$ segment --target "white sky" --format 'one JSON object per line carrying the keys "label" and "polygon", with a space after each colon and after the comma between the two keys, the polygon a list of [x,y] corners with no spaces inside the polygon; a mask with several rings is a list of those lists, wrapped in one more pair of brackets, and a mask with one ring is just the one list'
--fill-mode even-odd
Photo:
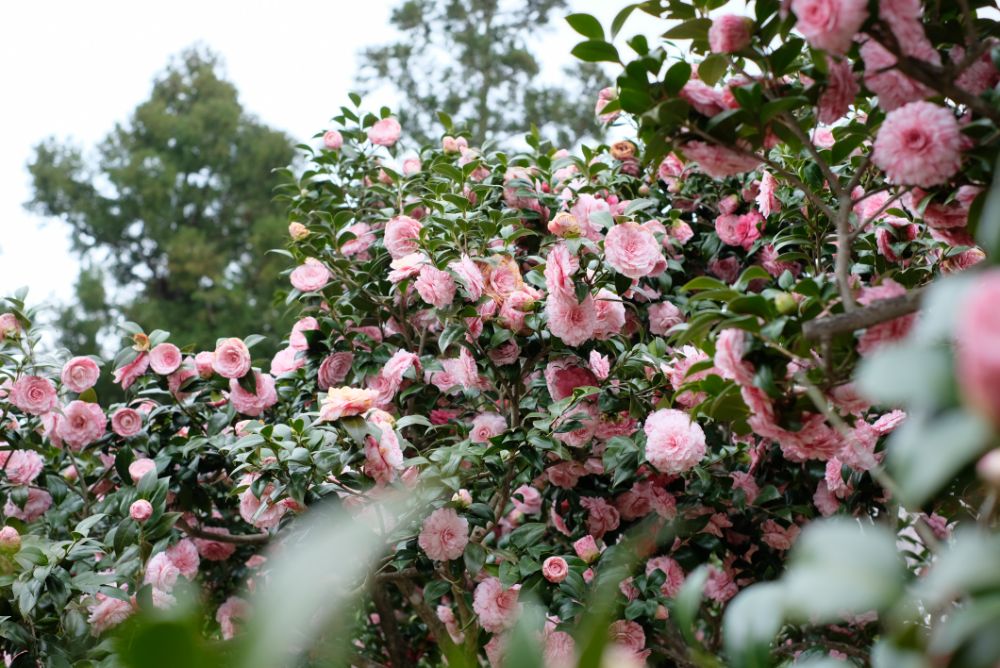
{"label": "white sky", "polygon": [[[25,167],[34,145],[50,135],[73,140],[90,149],[118,122],[125,122],[135,107],[149,96],[152,78],[165,67],[170,57],[193,43],[204,43],[223,56],[228,78],[235,83],[245,109],[300,141],[308,141],[347,100],[356,69],[356,54],[365,46],[392,41],[394,32],[388,24],[389,11],[401,0],[368,0],[358,3],[341,0],[226,1],[182,0],[158,3],[129,0],[39,0],[8,2],[0,0],[0,86],[4,100],[0,109],[0,296],[27,284],[30,303],[71,300],[79,266],[69,249],[68,226],[58,220],[45,220],[26,211],[22,204],[30,198],[29,176]],[[548,77],[554,77],[572,58],[569,51],[580,38],[559,17],[538,52]],[[626,0],[570,0],[573,11],[594,14],[606,27]],[[623,38],[641,31],[651,37],[663,28],[654,19],[636,11],[622,32]],[[580,103],[591,106],[593,98]]]}

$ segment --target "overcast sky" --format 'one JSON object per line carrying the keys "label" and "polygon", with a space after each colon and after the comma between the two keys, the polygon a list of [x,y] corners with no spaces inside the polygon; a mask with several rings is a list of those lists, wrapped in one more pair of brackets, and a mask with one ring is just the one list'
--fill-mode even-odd
{"label": "overcast sky", "polygon": [[[35,143],[51,135],[94,147],[117,122],[124,122],[135,107],[149,96],[153,76],[163,70],[170,56],[195,43],[203,43],[223,55],[227,77],[236,84],[244,108],[302,142],[324,127],[351,90],[359,49],[393,40],[394,32],[387,23],[390,11],[400,0],[366,0],[360,3],[337,0],[230,1],[176,0],[165,4],[130,0],[57,1],[35,0],[29,2],[0,2],[0,86],[4,99],[0,121],[0,294],[6,295],[27,284],[31,303],[71,299],[79,264],[69,250],[67,226],[57,220],[46,220],[25,211],[22,204],[29,199],[29,177],[25,167]],[[537,49],[549,78],[554,78],[571,57],[569,51],[578,38],[561,19]],[[605,26],[625,3],[612,0],[569,0],[573,10],[594,14]],[[636,12],[622,36],[643,32],[652,36],[659,27],[653,18]]]}

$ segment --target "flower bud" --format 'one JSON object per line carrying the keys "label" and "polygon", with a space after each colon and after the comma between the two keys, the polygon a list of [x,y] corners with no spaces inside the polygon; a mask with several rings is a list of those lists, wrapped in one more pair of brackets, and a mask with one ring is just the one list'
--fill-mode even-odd
{"label": "flower bud", "polygon": [[133,349],[139,352],[144,352],[150,350],[150,342],[148,337],[144,332],[140,332],[132,336],[133,344]]}
{"label": "flower bud", "polygon": [[340,132],[335,130],[330,130],[324,134],[323,139],[324,147],[330,150],[339,150],[343,144],[343,138]]}
{"label": "flower bud", "polygon": [[977,473],[982,480],[989,485],[1000,490],[1000,447],[990,451],[979,460],[976,467]]}
{"label": "flower bud", "polygon": [[306,226],[299,222],[293,222],[289,224],[288,230],[291,237],[294,241],[299,241],[308,237],[310,233]]}
{"label": "flower bud", "polygon": [[21,536],[15,528],[10,526],[4,526],[0,531],[0,552],[7,554],[15,554],[20,550],[21,544]]}
{"label": "flower bud", "polygon": [[775,296],[775,305],[778,311],[783,315],[787,315],[795,312],[798,308],[798,304],[794,297],[790,294],[783,292]]}
{"label": "flower bud", "polygon": [[142,499],[140,499],[131,504],[129,511],[131,518],[140,523],[147,521],[151,516],[153,512],[153,508],[149,501]]}
{"label": "flower bud", "polygon": [[468,508],[472,503],[472,498],[470,492],[465,489],[460,489],[452,496],[452,501],[461,508]]}

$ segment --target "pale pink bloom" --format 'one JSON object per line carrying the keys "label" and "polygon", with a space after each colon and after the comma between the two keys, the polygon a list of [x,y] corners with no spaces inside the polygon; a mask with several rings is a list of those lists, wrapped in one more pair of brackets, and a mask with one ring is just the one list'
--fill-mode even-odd
{"label": "pale pink bloom", "polygon": [[323,134],[323,143],[325,148],[332,150],[339,150],[343,144],[343,138],[340,132],[336,130],[330,130]]}
{"label": "pale pink bloom", "polygon": [[792,0],[790,7],[796,18],[795,28],[804,36],[811,46],[839,55],[847,51],[853,39],[860,29],[868,15],[866,0]]}
{"label": "pale pink bloom", "polygon": [[14,503],[9,497],[3,508],[3,513],[7,516],[16,518],[26,522],[31,522],[39,518],[51,507],[53,500],[49,492],[43,489],[35,488],[28,488],[28,497],[23,508]]}
{"label": "pale pink bloom", "polygon": [[289,346],[297,351],[308,350],[308,342],[303,332],[319,330],[319,324],[315,317],[309,316],[298,320],[293,327],[289,337]]}
{"label": "pale pink bloom", "polygon": [[27,485],[37,478],[43,470],[44,462],[41,456],[36,451],[19,449],[11,451],[7,450],[0,451],[0,468],[5,474],[9,482],[15,485]]}
{"label": "pale pink bloom", "polygon": [[546,558],[542,565],[542,573],[546,580],[553,583],[561,583],[567,576],[569,571],[567,562],[562,557],[556,556]]}
{"label": "pale pink bloom", "polygon": [[509,339],[498,346],[488,351],[488,355],[493,364],[500,366],[504,366],[512,364],[516,362],[520,355],[521,350],[514,339]]}
{"label": "pale pink bloom", "polygon": [[[956,81],[957,86],[977,96],[990,89],[994,88],[1000,80],[1000,73],[994,65],[990,56],[990,50],[986,50],[981,57],[968,66],[958,77]],[[949,52],[949,56],[954,63],[962,62],[965,57],[965,50],[960,46],[955,45]]]}
{"label": "pale pink bloom", "polygon": [[595,107],[595,115],[599,118],[601,122],[605,124],[613,122],[620,114],[620,112],[613,112],[605,114],[602,113],[603,109],[613,100],[617,98],[616,90],[612,87],[607,87],[599,91]]}
{"label": "pale pink bloom", "polygon": [[610,363],[608,357],[599,353],[597,350],[591,351],[589,360],[590,368],[594,375],[599,380],[605,380],[608,376],[610,372]]}
{"label": "pale pink bloom", "polygon": [[551,334],[560,339],[568,346],[578,346],[592,338],[594,327],[596,323],[596,307],[592,295],[587,294],[582,302],[578,302],[573,295],[561,295],[557,293],[550,294],[546,302],[545,310],[548,328]]}
{"label": "pale pink bloom", "polygon": [[546,668],[573,668],[577,666],[575,641],[569,633],[561,631],[548,631],[545,636],[545,645],[543,653],[544,664]]}
{"label": "pale pink bloom", "polygon": [[237,619],[244,620],[248,618],[251,612],[250,604],[244,599],[234,596],[230,596],[217,610],[215,618],[219,624],[221,633],[224,640],[229,640],[236,636],[236,626],[233,620]]}
{"label": "pale pink bloom", "polygon": [[859,85],[852,71],[850,61],[845,59],[839,60],[827,56],[827,77],[826,86],[818,101],[818,108],[817,119],[824,124],[832,124],[844,116],[848,111],[860,89]]}
{"label": "pale pink bloom", "polygon": [[324,264],[315,258],[307,258],[305,263],[296,268],[290,275],[290,280],[293,287],[302,292],[312,292],[320,290],[328,284],[332,276],[330,272]]}
{"label": "pale pink bloom", "polygon": [[244,475],[238,486],[247,488],[239,496],[239,508],[241,517],[250,524],[260,529],[269,529],[277,526],[281,518],[287,511],[288,507],[284,504],[274,501],[271,497],[274,491],[274,484],[267,484],[263,489],[260,498],[254,494],[252,484],[261,474],[255,473]]}
{"label": "pale pink bloom", "polygon": [[426,255],[420,252],[416,252],[394,259],[390,264],[390,272],[387,278],[393,283],[398,283],[419,273],[421,267],[428,263],[428,259]]}
{"label": "pale pink bloom", "polygon": [[722,112],[725,108],[721,91],[708,85],[696,78],[691,78],[682,88],[679,92],[679,97],[690,104],[693,109],[704,116],[712,117]]}
{"label": "pale pink bloom", "polygon": [[181,574],[179,569],[172,561],[169,557],[166,552],[159,552],[150,559],[147,563],[143,581],[145,584],[149,584],[156,588],[168,593],[172,590]]}
{"label": "pale pink bloom", "polygon": [[121,407],[112,414],[111,423],[113,432],[119,436],[127,438],[135,435],[142,430],[142,417],[139,412],[134,409],[126,407]]}
{"label": "pale pink bloom", "polygon": [[823,517],[828,517],[834,515],[839,509],[841,504],[836,495],[830,489],[826,480],[820,480],[817,484],[817,488],[813,495],[812,500],[817,509]]}
{"label": "pale pink bloom", "polygon": [[442,140],[442,150],[446,153],[459,153],[463,148],[468,149],[468,144],[466,138],[462,137],[457,138],[449,136],[445,136]]}
{"label": "pale pink bloom", "polygon": [[389,220],[385,226],[383,241],[386,248],[394,259],[399,259],[407,255],[417,252],[419,248],[419,235],[423,225],[413,218],[405,215],[400,215]]}
{"label": "pale pink bloom", "polygon": [[38,376],[21,376],[10,388],[7,398],[14,406],[27,413],[34,415],[42,415],[55,409],[58,404],[55,386],[49,379]]}
{"label": "pale pink bloom", "polygon": [[1000,310],[997,306],[1000,298],[1000,271],[994,269],[977,276],[962,304],[955,330],[957,343],[956,354],[957,378],[963,396],[969,404],[996,423],[1000,423]]}
{"label": "pale pink bloom", "polygon": [[661,556],[648,560],[645,567],[645,572],[647,576],[656,570],[660,570],[666,575],[666,579],[661,586],[661,592],[668,597],[674,597],[679,591],[684,581],[685,575],[683,570],[679,564],[673,559],[667,556]]}
{"label": "pale pink bloom", "polygon": [[196,354],[194,360],[197,372],[200,378],[207,379],[213,375],[214,371],[214,351],[202,351]]}
{"label": "pale pink bloom", "polygon": [[762,534],[761,539],[764,543],[776,550],[781,551],[786,551],[791,547],[800,532],[800,528],[793,524],[788,527],[783,527],[773,520],[769,519],[764,521],[761,527]]}
{"label": "pale pink bloom", "polygon": [[153,348],[149,353],[150,365],[154,372],[161,375],[167,375],[175,371],[181,365],[182,357],[179,348],[173,344],[167,343],[161,343]]}
{"label": "pale pink bloom", "polygon": [[785,271],[789,271],[793,276],[797,276],[801,271],[801,265],[796,262],[782,261],[778,259],[779,255],[772,244],[766,244],[760,248],[759,260],[762,266],[768,273],[776,278],[782,275]]}
{"label": "pale pink bloom", "polygon": [[874,163],[885,172],[891,183],[928,187],[945,183],[958,171],[961,163],[961,131],[953,113],[948,108],[922,101],[908,104],[889,113],[880,128],[874,143],[872,157]]}
{"label": "pale pink bloom", "polygon": [[389,147],[393,146],[400,138],[402,129],[400,123],[392,116],[378,120],[368,129],[368,138],[372,144]]}
{"label": "pale pink bloom", "polygon": [[588,564],[596,560],[600,555],[600,551],[596,544],[594,537],[588,534],[573,543],[574,550],[578,557]]}
{"label": "pale pink bloom", "polygon": [[484,289],[486,293],[493,297],[496,302],[501,303],[514,293],[524,289],[525,285],[517,263],[511,256],[494,256],[493,262],[485,267],[484,279],[485,279]]}
{"label": "pale pink bloom", "polygon": [[440,621],[444,624],[447,631],[454,643],[461,644],[464,640],[464,634],[458,621],[455,617],[454,613],[449,605],[441,604],[436,607],[436,615]]}
{"label": "pale pink bloom", "polygon": [[131,615],[135,608],[132,602],[108,596],[99,592],[95,597],[95,603],[86,607],[89,613],[87,621],[91,626],[91,631],[94,636],[99,636],[109,629],[122,623]]}
{"label": "pale pink bloom", "polygon": [[506,635],[497,634],[492,636],[483,648],[487,656],[488,661],[491,668],[503,668],[505,663],[508,639]]}
{"label": "pale pink bloom", "polygon": [[[912,326],[916,316],[911,314],[869,327],[862,335],[857,346],[859,353],[867,355],[885,343],[900,340],[908,334]],[[879,286],[863,288],[858,298],[859,303],[866,306],[881,300],[901,296],[906,293],[906,289],[891,279],[885,279]]]}
{"label": "pale pink bloom", "polygon": [[490,439],[506,431],[507,425],[505,418],[496,413],[491,412],[489,413],[481,413],[474,418],[470,432],[470,441],[476,443],[486,443]]}
{"label": "pale pink bloom", "polygon": [[411,176],[420,172],[422,168],[421,160],[415,157],[405,158],[402,164],[402,171],[405,176]]}
{"label": "pale pink bloom", "polygon": [[760,162],[756,157],[746,155],[724,147],[700,141],[690,141],[683,145],[682,150],[687,159],[696,163],[701,171],[716,178],[722,178],[750,171],[756,168]]}
{"label": "pale pink bloom", "polygon": [[374,403],[378,396],[378,392],[372,390],[346,387],[331,388],[326,396],[322,396],[319,421],[334,421],[342,417],[362,414],[374,406]]}
{"label": "pale pink bloom", "polygon": [[278,398],[275,387],[275,380],[270,374],[253,371],[256,382],[256,392],[252,393],[244,389],[235,378],[230,380],[230,389],[229,400],[238,413],[252,417],[256,417],[275,404]]}
{"label": "pale pink bloom", "polygon": [[401,349],[396,352],[385,364],[382,369],[381,373],[386,378],[394,385],[398,387],[407,371],[412,368],[419,372],[420,368],[420,361],[417,355]]}
{"label": "pale pink bloom", "polygon": [[759,488],[754,478],[752,473],[747,472],[735,471],[730,474],[733,484],[733,490],[743,490],[747,505],[752,505],[759,493]]}
{"label": "pale pink bloom", "polygon": [[715,18],[708,32],[708,40],[711,51],[715,53],[735,53],[741,51],[749,46],[751,38],[751,30],[753,23],[749,18],[732,14],[725,14]]}
{"label": "pale pink bloom", "polygon": [[904,206],[916,217],[921,217],[929,227],[937,229],[964,228],[967,224],[969,212],[972,204],[983,190],[980,186],[963,185],[955,192],[954,199],[946,203],[933,201],[927,202],[922,212],[918,209],[920,204],[929,193],[919,188],[915,188],[902,198]]}
{"label": "pale pink bloom", "polygon": [[188,396],[189,393],[180,392],[182,387],[189,379],[198,377],[198,374],[193,366],[189,357],[177,370],[167,376],[168,386],[169,391],[175,396],[179,398]]}
{"label": "pale pink bloom", "polygon": [[684,174],[685,167],[682,161],[674,153],[670,153],[661,161],[657,171],[658,178],[666,183],[670,192],[676,192],[679,178]]}
{"label": "pale pink bloom", "polygon": [[571,207],[570,211],[577,219],[582,235],[594,241],[600,240],[603,223],[592,219],[595,213],[610,213],[610,206],[608,201],[596,197],[590,194],[580,194],[577,198],[576,203]]}
{"label": "pale pink bloom", "polygon": [[418,539],[418,544],[430,559],[437,561],[450,561],[461,557],[469,541],[468,537],[469,527],[468,521],[464,518],[459,516],[453,508],[444,507],[436,510],[424,520]]}
{"label": "pale pink bloom", "polygon": [[200,563],[198,552],[196,547],[192,540],[185,538],[180,541],[166,550],[167,555],[183,577],[192,580],[196,577]]}
{"label": "pale pink bloom", "polygon": [[748,251],[755,241],[760,238],[764,220],[760,213],[755,210],[743,215],[723,215],[716,218],[715,227],[718,236],[724,243],[734,246],[739,246]]}
{"label": "pale pink bloom", "polygon": [[661,247],[652,233],[646,228],[634,222],[628,222],[613,226],[605,238],[605,256],[609,264],[622,274],[635,279],[658,274],[666,268],[666,261],[663,256]]}
{"label": "pale pink bloom", "polygon": [[716,341],[716,351],[714,359],[715,368],[719,371],[721,377],[735,381],[740,385],[752,385],[754,371],[752,366],[747,362],[743,362],[746,346],[746,334],[742,329],[730,328],[721,331]]}
{"label": "pale pink bloom", "polygon": [[498,633],[512,627],[520,610],[520,605],[518,601],[518,592],[521,585],[515,585],[508,589],[504,589],[499,579],[495,577],[491,577],[482,581],[476,588],[474,593],[473,608],[483,629],[489,632]]}
{"label": "pale pink bloom", "polygon": [[319,389],[325,391],[343,382],[346,378],[352,366],[354,357],[353,353],[347,352],[335,352],[324,358],[320,365],[317,375],[317,381]]}
{"label": "pale pink bloom", "polygon": [[832,428],[820,414],[812,413],[801,417],[802,427],[798,432],[785,432],[778,440],[783,456],[790,461],[799,462],[815,459],[826,460],[839,454],[844,444],[844,440],[837,431]]}
{"label": "pale pink bloom", "polygon": [[398,471],[403,468],[403,454],[396,433],[389,421],[369,421],[379,429],[380,435],[378,441],[370,435],[366,437],[364,451],[366,459],[363,469],[364,473],[375,480],[379,484],[387,484],[396,478]]}
{"label": "pale pink bloom", "polygon": [[250,352],[245,343],[240,338],[227,338],[219,342],[214,353],[213,362],[213,368],[222,378],[237,379],[243,376],[250,370],[251,362]]}
{"label": "pale pink bloom", "polygon": [[572,395],[574,388],[584,386],[597,386],[596,378],[589,370],[576,362],[576,358],[565,357],[548,363],[544,371],[544,376],[549,394],[555,402]]}
{"label": "pale pink bloom", "polygon": [[777,213],[781,211],[781,204],[776,195],[778,185],[777,181],[770,172],[765,171],[762,175],[760,182],[759,192],[755,199],[760,215],[764,217],[768,217],[773,213]]}
{"label": "pale pink bloom", "polygon": [[561,242],[553,246],[547,255],[544,273],[546,281],[546,288],[550,297],[556,296],[571,297],[576,292],[572,277],[579,268],[579,261],[576,256],[570,253],[566,244]]}
{"label": "pale pink bloom", "polygon": [[644,423],[644,430],[647,436],[646,459],[658,470],[665,473],[681,473],[694,467],[705,456],[706,450],[705,436],[701,427],[685,412],[673,409],[661,409],[649,415]]}
{"label": "pale pink bloom", "polygon": [[592,336],[598,340],[605,340],[622,332],[625,327],[627,317],[624,304],[620,297],[606,288],[601,288],[595,298],[595,318]]}
{"label": "pale pink bloom", "polygon": [[597,539],[602,538],[607,532],[616,530],[620,523],[620,514],[613,506],[603,499],[598,497],[582,497],[579,504],[588,510],[587,527],[588,533]]}
{"label": "pale pink bloom", "polygon": [[645,633],[641,625],[634,621],[618,620],[609,625],[608,634],[612,644],[605,654],[601,665],[614,666],[618,668],[638,668],[645,665],[645,660],[649,653],[645,648],[646,640]]}
{"label": "pale pink bloom", "polygon": [[114,375],[114,383],[120,383],[123,389],[127,389],[141,376],[145,373],[149,366],[149,355],[145,352],[140,352],[134,360],[126,365],[115,370]]}
{"label": "pale pink bloom", "polygon": [[107,419],[99,405],[78,400],[74,400],[63,409],[63,419],[58,423],[59,437],[74,450],[78,450],[92,443],[102,437],[106,432],[106,425]]}
{"label": "pale pink bloom", "polygon": [[468,255],[463,254],[459,260],[449,263],[448,268],[456,275],[463,286],[467,294],[470,301],[478,301],[482,295],[484,290],[485,280],[481,271],[474,261]]}
{"label": "pale pink bloom", "polygon": [[132,519],[141,523],[146,521],[153,515],[153,508],[150,502],[144,499],[140,499],[130,504],[129,513]]}
{"label": "pale pink bloom", "polygon": [[[235,552],[237,546],[232,543],[200,538],[195,538],[193,542],[197,550],[199,556],[209,561],[224,561],[230,558]],[[229,532],[224,529],[217,527],[203,527],[202,530],[207,533],[211,533],[221,535],[229,535]]]}
{"label": "pale pink bloom", "polygon": [[274,376],[281,376],[287,373],[291,373],[300,368],[304,367],[306,361],[304,357],[297,357],[299,351],[290,346],[279,351],[272,359],[270,367],[270,373]]}
{"label": "pale pink bloom", "polygon": [[22,542],[20,534],[14,527],[9,526],[5,526],[0,529],[0,551],[10,554],[16,554],[20,549]]}
{"label": "pale pink bloom", "polygon": [[880,44],[873,39],[869,39],[862,44],[860,51],[865,66],[864,77],[865,85],[878,96],[878,106],[885,111],[892,111],[906,104],[924,99],[933,93],[930,89],[903,74],[895,68],[896,58]]}
{"label": "pale pink bloom", "polygon": [[21,330],[20,324],[16,316],[12,313],[4,313],[0,315],[0,341],[7,339],[14,338]]}
{"label": "pale pink bloom", "polygon": [[690,373],[691,368],[696,364],[710,359],[707,354],[689,345],[674,351],[674,359],[672,365],[664,369],[670,380],[672,388],[679,392],[675,397],[675,401],[680,405],[690,408],[695,406],[705,400],[706,396],[704,392],[691,389],[681,389],[686,385],[704,380],[714,370],[710,368]]}
{"label": "pale pink bloom", "polygon": [[648,311],[650,327],[650,332],[655,335],[662,336],[666,335],[669,329],[678,324],[684,322],[684,317],[679,308],[669,301],[664,301],[650,306]]}
{"label": "pale pink bloom", "polygon": [[550,483],[557,487],[565,489],[571,489],[577,485],[579,478],[587,474],[587,472],[583,465],[574,461],[565,461],[548,467],[545,471],[546,476]]}
{"label": "pale pink bloom", "polygon": [[740,265],[739,259],[734,256],[729,256],[724,258],[720,258],[710,261],[708,265],[709,272],[713,275],[727,283],[733,283],[739,275]]}
{"label": "pale pink bloom", "polygon": [[307,227],[304,224],[294,221],[289,224],[288,230],[289,234],[293,240],[300,241],[308,237],[310,233]]}
{"label": "pale pink bloom", "polygon": [[420,270],[418,277],[414,283],[415,288],[424,301],[438,309],[442,309],[450,305],[454,298],[456,287],[455,281],[448,272],[440,270],[429,264],[423,266]]}
{"label": "pale pink bloom", "polygon": [[366,251],[375,243],[376,237],[370,224],[365,223],[356,223],[348,227],[344,230],[354,235],[354,238],[344,241],[340,246],[340,252],[347,257],[358,256],[359,259],[367,259],[367,255]]}
{"label": "pale pink bloom", "polygon": [[96,362],[88,357],[75,357],[66,362],[61,373],[61,379],[64,386],[74,392],[81,393],[94,386],[99,378],[100,371]]}
{"label": "pale pink bloom", "polygon": [[155,461],[149,458],[141,457],[131,462],[128,468],[129,474],[134,483],[138,483],[147,473],[156,471],[157,467]]}
{"label": "pale pink bloom", "polygon": [[704,592],[707,597],[719,603],[725,603],[732,598],[738,593],[738,588],[732,578],[732,575],[725,569],[714,566],[709,566],[709,574],[705,584]]}
{"label": "pale pink bloom", "polygon": [[542,498],[540,493],[536,488],[529,485],[522,485],[514,491],[511,497],[511,502],[518,511],[526,515],[531,515],[540,513],[542,508]]}

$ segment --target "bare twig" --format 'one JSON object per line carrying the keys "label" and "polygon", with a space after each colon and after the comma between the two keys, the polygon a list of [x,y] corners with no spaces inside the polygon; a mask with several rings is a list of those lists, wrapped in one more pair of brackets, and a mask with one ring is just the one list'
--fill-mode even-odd
{"label": "bare twig", "polygon": [[915,289],[902,296],[877,301],[868,306],[851,311],[807,322],[803,327],[803,334],[808,340],[823,340],[838,334],[856,331],[912,313],[918,310],[922,293],[922,289]]}
{"label": "bare twig", "polygon": [[225,543],[241,545],[260,545],[267,544],[272,537],[267,533],[241,535],[226,533],[215,533],[203,530],[189,525],[183,520],[178,520],[176,526],[185,533],[193,537]]}

